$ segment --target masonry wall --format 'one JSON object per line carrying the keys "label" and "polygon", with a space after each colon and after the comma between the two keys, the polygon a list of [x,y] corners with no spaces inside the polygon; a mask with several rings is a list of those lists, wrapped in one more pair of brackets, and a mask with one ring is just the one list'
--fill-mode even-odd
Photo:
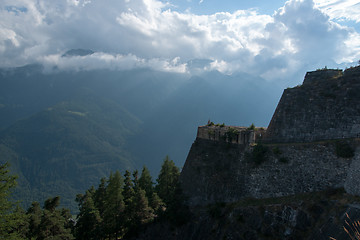
{"label": "masonry wall", "polygon": [[[198,127],[197,136],[197,138],[205,139],[208,140],[225,142],[237,144],[249,144],[255,142],[255,131],[247,128],[246,127],[226,126],[222,126],[210,125],[212,126],[205,125],[207,126],[202,126]],[[232,132],[232,135],[227,133]]]}
{"label": "masonry wall", "polygon": [[[234,145],[228,145],[201,139],[197,139],[192,146],[180,177],[185,194],[189,197],[189,204],[194,205],[204,205],[217,202],[233,202],[247,197],[260,198],[276,197],[306,192],[318,191],[336,187],[345,187],[350,188],[360,182],[357,171],[352,175],[348,174],[350,165],[360,164],[359,152],[353,159],[338,158],[335,154],[335,143],[319,144],[283,144],[277,146],[282,154],[274,154],[273,149],[275,145],[268,145],[269,150],[266,156],[266,161],[259,165],[252,162],[246,157],[247,152],[251,152],[252,146]],[[287,162],[282,162],[285,158]]]}
{"label": "masonry wall", "polygon": [[277,107],[267,130],[264,141],[269,142],[307,142],[330,139],[355,138],[360,137],[360,67],[355,67],[342,72],[341,70],[324,70],[307,73],[302,86],[284,90],[284,92]]}

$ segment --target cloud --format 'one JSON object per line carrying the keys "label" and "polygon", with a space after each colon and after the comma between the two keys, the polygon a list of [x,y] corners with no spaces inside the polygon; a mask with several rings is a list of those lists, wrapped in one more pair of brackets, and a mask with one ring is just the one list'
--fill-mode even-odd
{"label": "cloud", "polygon": [[148,68],[159,71],[173,72],[182,73],[186,73],[186,64],[182,63],[179,58],[175,58],[170,60],[154,58],[150,59],[143,59],[131,54],[125,55],[119,54],[115,55],[99,52],[93,54],[84,56],[77,56],[65,57],[59,54],[48,55],[38,59],[39,62],[43,63],[45,72],[51,72],[55,70],[65,71],[70,70],[80,71],[89,70],[105,69],[118,70],[130,70],[136,68]]}
{"label": "cloud", "polygon": [[[69,0],[65,1],[27,0],[3,0],[0,4],[0,66],[18,66],[36,61],[46,64],[49,70],[51,64],[67,69],[72,68],[79,69],[108,68],[124,69],[140,67],[149,67],[159,70],[184,72],[188,70],[186,64],[190,59],[210,59],[211,63],[204,70],[218,70],[228,74],[241,71],[271,79],[285,78],[305,69],[310,70],[331,63],[355,62],[359,58],[360,36],[354,29],[333,21],[337,12],[327,15],[325,10],[330,4],[324,0],[317,0],[316,4],[309,0],[290,0],[272,16],[260,14],[255,10],[240,10],[232,13],[222,12],[210,15],[197,15],[190,12],[173,11],[171,2],[167,3],[156,0]],[[71,48],[81,48],[94,50],[96,54],[66,61],[59,56]],[[330,6],[339,6],[337,3]]]}
{"label": "cloud", "polygon": [[326,13],[326,14],[330,16],[331,19],[351,21],[355,21],[356,23],[360,23],[360,2],[357,0],[314,0],[316,6]]}

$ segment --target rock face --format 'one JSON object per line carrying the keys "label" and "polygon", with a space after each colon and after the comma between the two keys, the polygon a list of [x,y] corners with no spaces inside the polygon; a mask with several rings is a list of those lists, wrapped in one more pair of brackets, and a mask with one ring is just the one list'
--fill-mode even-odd
{"label": "rock face", "polygon": [[[219,202],[232,202],[248,197],[261,198],[285,196],[299,193],[319,191],[331,188],[344,187],[347,192],[360,195],[360,141],[356,138],[360,137],[360,66],[343,71],[337,70],[321,70],[307,73],[303,85],[290,89],[285,90],[267,129],[258,145],[253,144],[256,138],[239,143],[209,137],[205,129],[199,128],[198,136],[191,148],[180,177],[184,191],[188,197],[190,205],[203,205]],[[339,150],[339,146],[347,145],[346,150]],[[257,135],[253,131],[251,136]]]}

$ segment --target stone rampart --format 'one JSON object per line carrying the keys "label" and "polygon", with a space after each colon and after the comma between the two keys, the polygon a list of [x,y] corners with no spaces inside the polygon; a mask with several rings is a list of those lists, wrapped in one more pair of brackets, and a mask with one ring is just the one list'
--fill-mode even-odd
{"label": "stone rampart", "polygon": [[[199,126],[197,138],[191,148],[180,177],[184,192],[188,196],[190,205],[203,205],[216,202],[231,202],[246,198],[259,198],[278,197],[300,193],[324,190],[330,188],[344,187],[348,193],[360,195],[360,118],[360,66],[344,70],[323,70],[307,73],[303,85],[285,90],[277,107],[267,130],[260,131],[252,130],[243,127]],[[343,158],[341,151],[351,152],[349,158]],[[250,144],[258,142],[261,135],[263,144]],[[346,150],[340,150],[340,146],[347,146]],[[235,144],[225,144],[227,141]],[[228,132],[232,132],[230,139]],[[354,157],[351,150],[355,150]]]}
{"label": "stone rampart", "polygon": [[[204,126],[199,126],[198,129],[197,134],[197,138],[209,140],[214,141],[218,141],[231,143],[236,144],[245,144],[243,145],[254,143],[256,138],[255,130],[254,129],[250,129],[246,127],[226,126],[222,125],[218,126],[219,125],[208,125]],[[261,132],[260,135],[261,137]]]}
{"label": "stone rampart", "polygon": [[360,137],[360,67],[355,67],[342,72],[341,70],[323,70],[307,73],[303,85],[293,88],[285,90],[276,109],[265,135],[264,141],[269,142],[308,142],[321,140],[351,138],[356,138]]}
{"label": "stone rampart", "polygon": [[336,156],[335,151],[336,143],[328,143],[263,145],[267,148],[266,160],[259,165],[250,160],[247,156],[253,151],[253,146],[235,145],[228,145],[204,139],[197,139],[192,146],[181,174],[181,180],[185,194],[189,197],[189,205],[204,205],[217,202],[233,202],[245,198],[264,198],[284,196],[307,192],[319,191],[339,187],[344,187],[358,194],[359,174],[352,169],[353,174],[348,174],[350,166],[360,165],[360,155],[358,149],[353,159],[347,159]]}

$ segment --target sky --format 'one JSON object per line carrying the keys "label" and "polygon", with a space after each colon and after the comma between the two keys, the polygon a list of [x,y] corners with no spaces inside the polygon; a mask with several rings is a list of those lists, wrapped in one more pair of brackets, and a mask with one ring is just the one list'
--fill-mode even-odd
{"label": "sky", "polygon": [[[41,63],[49,69],[56,65],[60,69],[68,69],[81,70],[107,68],[112,69],[128,69],[148,67],[156,70],[188,73],[192,71],[189,61],[196,59],[206,59],[205,64],[197,67],[202,71],[217,70],[225,74],[244,72],[273,81],[304,75],[304,71],[309,71],[325,67],[342,68],[358,64],[360,57],[360,0],[296,0],[284,1],[246,0],[242,1],[222,0],[75,0],[2,0],[0,4],[0,67],[14,67],[34,63]],[[94,50],[94,54],[82,57],[61,57],[67,50],[79,48]]]}

